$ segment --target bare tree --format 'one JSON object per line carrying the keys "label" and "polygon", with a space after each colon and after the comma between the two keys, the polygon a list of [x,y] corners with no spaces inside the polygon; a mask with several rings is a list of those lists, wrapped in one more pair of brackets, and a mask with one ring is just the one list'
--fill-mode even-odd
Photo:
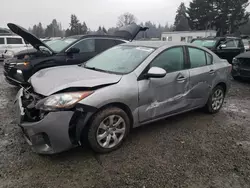
{"label": "bare tree", "polygon": [[130,25],[128,24],[136,23],[137,20],[135,16],[132,14],[128,12],[127,12],[123,14],[118,17],[117,27],[121,27],[125,25]]}

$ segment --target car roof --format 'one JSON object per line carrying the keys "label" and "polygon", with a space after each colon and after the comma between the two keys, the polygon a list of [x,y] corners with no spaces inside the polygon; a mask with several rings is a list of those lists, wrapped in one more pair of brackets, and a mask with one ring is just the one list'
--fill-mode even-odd
{"label": "car roof", "polygon": [[0,38],[7,38],[5,37],[12,38],[23,38],[17,35],[0,35]]}
{"label": "car roof", "polygon": [[67,37],[68,38],[74,38],[80,40],[78,39],[91,38],[105,38],[116,39],[125,41],[124,39],[118,36],[110,35],[98,35],[88,34],[90,35],[86,34],[88,35],[75,35]]}
{"label": "car roof", "polygon": [[226,36],[224,37],[210,37],[198,38],[192,39],[195,40],[215,40],[228,39],[242,39],[239,37]]}
{"label": "car roof", "polygon": [[123,44],[120,45],[136,46],[139,46],[151,48],[159,48],[165,46],[165,47],[180,46],[192,46],[197,47],[197,46],[190,43],[182,42],[177,42],[161,41],[136,41],[132,42]]}

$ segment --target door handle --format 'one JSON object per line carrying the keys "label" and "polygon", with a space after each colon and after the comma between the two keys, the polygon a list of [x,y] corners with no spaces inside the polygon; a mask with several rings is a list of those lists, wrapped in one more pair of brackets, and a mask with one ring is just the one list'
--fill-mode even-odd
{"label": "door handle", "polygon": [[178,76],[177,81],[179,82],[183,82],[187,79],[182,75],[179,75],[181,76]]}
{"label": "door handle", "polygon": [[214,71],[213,69],[209,71],[209,74],[214,74],[215,73],[215,69]]}

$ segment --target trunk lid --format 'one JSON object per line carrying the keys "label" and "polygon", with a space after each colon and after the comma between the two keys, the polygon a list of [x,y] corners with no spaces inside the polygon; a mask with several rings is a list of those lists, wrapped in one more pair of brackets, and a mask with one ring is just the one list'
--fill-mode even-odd
{"label": "trunk lid", "polygon": [[147,27],[142,27],[136,24],[129,24],[131,25],[127,25],[120,28],[115,32],[114,33],[115,36],[123,38],[129,41],[132,41],[137,35],[140,31],[145,31],[149,28]]}

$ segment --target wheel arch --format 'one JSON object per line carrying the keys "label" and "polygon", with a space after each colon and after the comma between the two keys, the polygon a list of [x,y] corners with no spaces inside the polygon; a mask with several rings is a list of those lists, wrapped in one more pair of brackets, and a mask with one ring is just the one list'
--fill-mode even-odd
{"label": "wheel arch", "polygon": [[133,126],[134,120],[131,109],[125,104],[120,102],[114,102],[106,104],[99,108],[93,113],[87,113],[85,114],[77,120],[76,129],[76,139],[79,144],[79,141],[82,145],[82,142],[81,137],[86,138],[89,127],[93,117],[99,112],[108,108],[112,107],[116,107],[122,109],[128,116],[130,122],[130,126],[129,128],[130,130]]}

